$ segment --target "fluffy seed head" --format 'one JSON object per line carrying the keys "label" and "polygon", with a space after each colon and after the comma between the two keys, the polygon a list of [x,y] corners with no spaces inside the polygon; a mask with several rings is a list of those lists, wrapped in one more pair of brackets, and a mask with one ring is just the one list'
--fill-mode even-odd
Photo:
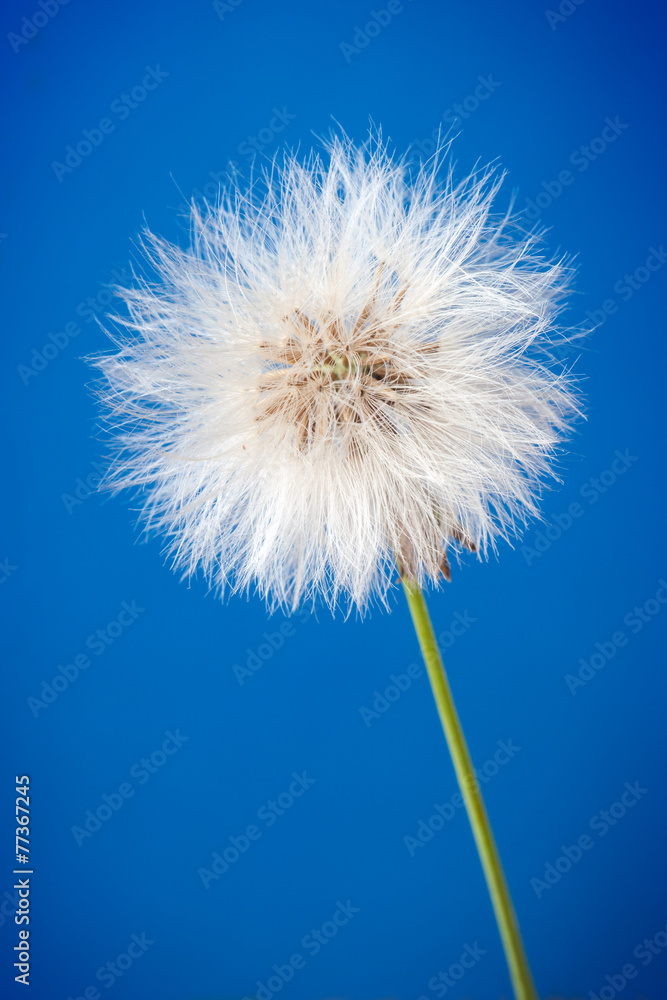
{"label": "fluffy seed head", "polygon": [[303,599],[321,596],[333,607],[342,597],[362,610],[373,596],[385,600],[397,568],[422,582],[450,576],[446,550],[465,547],[484,555],[499,536],[508,537],[536,511],[536,495],[569,419],[576,411],[568,375],[551,361],[556,317],[566,282],[565,268],[541,259],[536,235],[521,231],[507,215],[497,220],[489,214],[501,180],[487,171],[457,185],[433,163],[410,170],[404,161],[395,162],[378,140],[356,150],[345,138],[328,143],[326,162],[313,154],[303,163],[289,155],[247,191],[232,181],[218,206],[192,214],[193,244],[185,251],[149,235],[144,244],[158,275],[157,283],[141,278],[121,292],[128,309],[113,335],[118,353],[95,359],[105,375],[100,394],[107,411],[116,452],[108,480],[114,488],[134,487],[143,491],[145,526],[167,533],[174,563],[189,575],[200,566],[218,589],[256,587],[271,603],[293,608]]}

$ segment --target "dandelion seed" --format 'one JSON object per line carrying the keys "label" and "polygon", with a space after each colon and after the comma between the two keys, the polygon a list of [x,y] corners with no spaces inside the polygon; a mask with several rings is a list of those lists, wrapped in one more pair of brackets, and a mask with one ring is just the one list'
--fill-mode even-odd
{"label": "dandelion seed", "polygon": [[450,576],[447,551],[466,547],[484,557],[500,535],[508,537],[536,511],[536,496],[574,406],[567,375],[549,365],[554,325],[567,275],[564,267],[541,260],[536,237],[517,232],[508,217],[495,221],[489,212],[501,179],[484,172],[455,187],[450,176],[439,182],[437,165],[419,168],[411,178],[405,162],[394,162],[380,143],[356,150],[346,139],[332,141],[327,164],[314,154],[304,165],[289,156],[267,176],[263,196],[231,187],[221,205],[201,216],[193,210],[193,246],[185,252],[149,235],[145,245],[160,278],[155,285],[143,279],[122,293],[128,308],[116,354],[98,359],[106,380],[100,395],[108,409],[117,452],[109,481],[115,488],[136,487],[143,491],[145,525],[168,536],[175,564],[188,575],[201,568],[217,588],[244,589],[254,584],[271,603],[292,607],[318,595],[333,606],[342,598],[362,609],[375,597],[383,601],[393,581],[396,555],[420,583]]}

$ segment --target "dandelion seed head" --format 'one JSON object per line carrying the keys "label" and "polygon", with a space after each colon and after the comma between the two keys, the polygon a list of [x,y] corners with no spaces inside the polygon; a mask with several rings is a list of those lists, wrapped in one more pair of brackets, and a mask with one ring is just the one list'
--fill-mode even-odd
{"label": "dandelion seed head", "polygon": [[329,142],[325,161],[314,153],[302,163],[290,154],[247,190],[232,182],[219,205],[192,214],[193,244],[184,251],[148,234],[144,246],[158,276],[154,283],[142,278],[120,292],[128,309],[112,334],[117,352],[95,359],[104,374],[100,390],[114,447],[108,484],[140,492],[145,528],[165,534],[173,562],[187,576],[201,568],[218,590],[257,588],[270,604],[292,609],[308,598],[365,609],[373,598],[385,602],[399,566],[422,584],[450,576],[447,552],[466,548],[483,556],[535,515],[541,485],[554,471],[555,452],[577,410],[570,374],[551,360],[550,349],[563,335],[555,325],[569,276],[567,266],[542,259],[538,235],[520,230],[510,217],[490,214],[502,179],[489,170],[456,183],[437,161],[410,171],[405,161],[394,161],[378,138],[357,149],[344,137]]}

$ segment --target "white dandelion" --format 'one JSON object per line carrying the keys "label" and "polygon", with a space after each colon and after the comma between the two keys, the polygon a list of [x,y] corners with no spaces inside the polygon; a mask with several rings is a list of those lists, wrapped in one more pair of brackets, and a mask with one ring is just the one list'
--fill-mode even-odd
{"label": "white dandelion", "polygon": [[536,996],[509,892],[424,600],[422,585],[450,577],[448,554],[466,548],[482,557],[536,514],[541,485],[553,474],[557,450],[577,410],[570,374],[555,362],[553,346],[564,339],[556,324],[568,278],[568,267],[542,258],[538,234],[520,229],[509,212],[497,219],[490,213],[502,179],[487,169],[455,186],[450,172],[441,180],[438,159],[410,171],[406,160],[394,161],[378,138],[355,150],[347,138],[331,140],[325,161],[313,153],[304,163],[289,155],[247,190],[232,182],[218,206],[192,214],[193,244],[184,251],[148,234],[144,244],[159,280],[140,279],[121,292],[128,308],[114,335],[118,353],[96,359],[104,375],[102,394],[116,451],[108,484],[141,492],[146,529],[166,534],[173,563],[189,576],[200,568],[219,591],[256,588],[272,604],[291,609],[307,598],[364,610],[373,599],[385,602],[398,566],[490,892],[517,999],[533,1000]]}
{"label": "white dandelion", "polygon": [[254,583],[270,602],[293,607],[304,598],[321,596],[333,606],[342,595],[362,610],[373,596],[385,600],[398,556],[420,582],[449,576],[447,548],[465,546],[482,554],[536,512],[536,496],[573,405],[567,377],[547,363],[566,271],[540,259],[536,236],[518,233],[508,216],[495,221],[489,213],[501,179],[482,173],[455,187],[450,176],[440,184],[436,164],[410,178],[405,162],[392,162],[383,147],[356,150],[344,140],[333,141],[327,166],[315,155],[303,166],[292,157],[267,177],[263,195],[233,187],[204,217],[193,210],[193,246],[185,252],[149,235],[145,245],[161,279],[157,285],[142,280],[122,293],[128,308],[117,354],[100,359],[118,454],[110,476],[114,487],[139,487],[145,496],[144,519],[147,527],[168,535],[175,565],[189,575],[201,568],[217,588],[244,589]]}
{"label": "white dandelion", "polygon": [[111,474],[112,486],[141,488],[145,525],[169,537],[172,560],[187,576],[201,568],[219,590],[256,587],[272,603],[293,608],[305,598],[321,597],[333,607],[342,597],[362,610],[374,596],[384,601],[399,559],[420,583],[450,576],[446,549],[466,546],[482,555],[536,513],[536,497],[574,403],[566,375],[548,364],[555,319],[566,278],[565,268],[540,259],[536,236],[518,233],[508,216],[494,221],[489,210],[501,179],[482,173],[454,187],[450,175],[440,184],[436,166],[418,169],[412,179],[404,162],[393,162],[382,146],[357,150],[341,139],[331,142],[327,166],[314,154],[304,166],[291,156],[267,177],[262,195],[234,187],[203,217],[193,209],[193,244],[184,251],[149,235],[145,244],[160,279],[156,285],[143,280],[122,292],[128,311],[115,355],[98,360],[105,377],[102,399],[109,408],[118,453]]}

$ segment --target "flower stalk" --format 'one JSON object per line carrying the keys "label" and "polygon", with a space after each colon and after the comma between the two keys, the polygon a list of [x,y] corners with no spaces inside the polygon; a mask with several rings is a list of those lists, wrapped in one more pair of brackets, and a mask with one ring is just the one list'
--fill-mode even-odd
{"label": "flower stalk", "polygon": [[489,820],[437,643],[423,591],[417,582],[402,575],[402,581],[436,704],[482,865],[504,949],[516,1000],[538,1000],[514,909]]}

